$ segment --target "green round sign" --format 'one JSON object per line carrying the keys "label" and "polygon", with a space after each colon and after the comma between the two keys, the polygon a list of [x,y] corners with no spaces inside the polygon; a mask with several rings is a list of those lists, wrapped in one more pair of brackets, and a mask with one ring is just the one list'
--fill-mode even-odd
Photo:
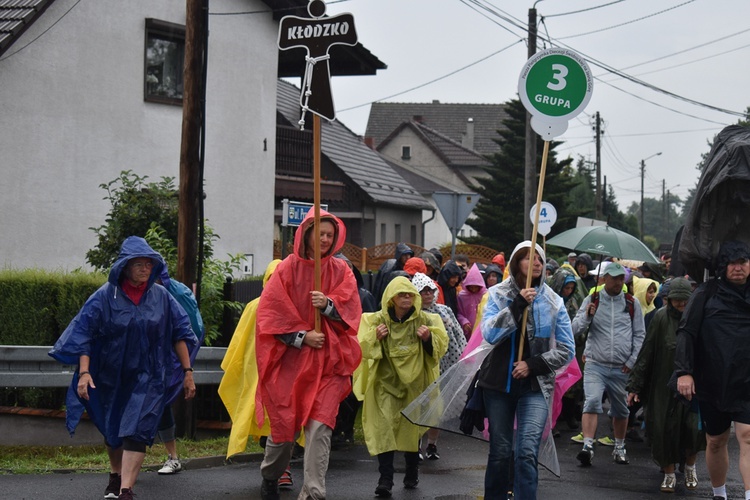
{"label": "green round sign", "polygon": [[519,79],[519,95],[526,109],[535,117],[546,120],[568,120],[579,114],[589,102],[593,86],[593,78],[586,62],[575,52],[565,49],[554,48],[538,53],[528,60]]}

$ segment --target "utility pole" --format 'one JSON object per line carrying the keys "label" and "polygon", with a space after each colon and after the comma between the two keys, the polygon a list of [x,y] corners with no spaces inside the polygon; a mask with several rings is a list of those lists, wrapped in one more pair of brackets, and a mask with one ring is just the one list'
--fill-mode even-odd
{"label": "utility pole", "polygon": [[602,220],[603,216],[603,197],[601,181],[601,123],[600,114],[597,110],[595,117],[596,145],[596,200],[595,207],[596,219]]}
{"label": "utility pole", "polygon": [[640,238],[642,242],[644,238],[644,182],[645,164],[645,160],[641,160],[641,185],[640,208]]}
{"label": "utility pole", "polygon": [[[604,214],[608,214],[607,201],[607,179],[606,175],[604,176],[603,177],[603,186],[602,207],[602,217],[603,219]],[[606,219],[609,219],[608,215]]]}
{"label": "utility pole", "polygon": [[[206,61],[207,45],[206,40],[208,17],[208,0],[186,0],[186,23],[182,134],[180,154],[177,260],[178,258],[176,279],[190,287],[197,279],[199,205],[202,192],[201,180],[202,136],[204,123],[205,99],[204,73]],[[178,397],[175,403],[175,417],[178,435],[194,439],[196,435],[196,419],[192,402]]]}
{"label": "utility pole", "polygon": [[[535,201],[535,194],[537,190],[536,183],[536,134],[530,126],[531,114],[526,110],[525,131],[525,161],[524,206],[523,218],[524,222],[524,238],[527,239],[531,238],[532,226],[529,215],[531,208]],[[536,52],[537,26],[537,10],[533,7],[529,9],[528,18],[528,58],[531,58]]]}
{"label": "utility pole", "polygon": [[663,219],[664,226],[666,229],[666,214],[667,210],[666,199],[666,194],[665,179],[663,179],[662,184],[662,189],[663,211],[663,215],[662,219]]}
{"label": "utility pole", "polygon": [[670,198],[670,190],[667,190],[666,195],[667,196],[666,201],[667,210],[666,211],[666,225],[665,223],[667,234],[671,236],[671,233],[669,229],[669,214],[671,210],[671,204],[669,200]]}

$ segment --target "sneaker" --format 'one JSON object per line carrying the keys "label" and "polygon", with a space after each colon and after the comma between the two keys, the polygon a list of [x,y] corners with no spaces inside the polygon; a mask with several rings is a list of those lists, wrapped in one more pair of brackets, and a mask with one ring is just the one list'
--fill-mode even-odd
{"label": "sneaker", "polygon": [[118,499],[121,487],[121,476],[116,473],[109,473],[109,483],[105,491],[104,499],[109,499],[113,500]]}
{"label": "sneaker", "polygon": [[582,432],[572,437],[571,436],[571,441],[578,443],[583,443],[584,438]]}
{"label": "sneaker", "polygon": [[287,467],[282,475],[278,480],[278,485],[279,489],[290,490],[293,488],[293,481],[291,473],[291,468]]}
{"label": "sneaker", "polygon": [[615,446],[615,442],[611,437],[607,436],[600,438],[596,441],[600,444],[606,446],[611,446],[611,447]]}
{"label": "sneaker", "polygon": [[119,500],[133,500],[136,495],[133,492],[132,488],[123,488],[118,497]]}
{"label": "sneaker", "polygon": [[625,446],[615,446],[615,447],[612,453],[613,458],[615,463],[620,464],[628,464],[629,462],[626,451]]}
{"label": "sneaker", "polygon": [[418,452],[418,460],[419,462],[423,462],[424,460],[424,456],[421,450],[421,448]]}
{"label": "sneaker", "polygon": [[170,455],[165,463],[163,467],[157,471],[159,475],[163,475],[176,474],[182,470],[182,465],[178,458],[173,459]]}
{"label": "sneaker", "polygon": [[672,493],[675,491],[676,483],[676,478],[674,474],[670,475],[665,474],[664,479],[661,485],[660,490],[662,492],[668,493]]}
{"label": "sneaker", "polygon": [[375,495],[382,498],[391,497],[391,492],[393,484],[393,481],[385,477],[381,476],[378,482],[378,484],[375,490]]}
{"label": "sneaker", "polygon": [[440,458],[435,444],[428,444],[425,453],[426,458],[430,460],[439,460]]}
{"label": "sneaker", "polygon": [[685,469],[685,485],[687,489],[692,490],[697,489],[698,481],[695,468],[692,469]]}
{"label": "sneaker", "polygon": [[593,459],[594,453],[593,447],[590,445],[584,445],[581,451],[577,454],[577,458],[581,463],[582,465],[586,466],[591,465]]}
{"label": "sneaker", "polygon": [[279,500],[280,498],[277,481],[275,480],[263,479],[261,486],[261,500]]}

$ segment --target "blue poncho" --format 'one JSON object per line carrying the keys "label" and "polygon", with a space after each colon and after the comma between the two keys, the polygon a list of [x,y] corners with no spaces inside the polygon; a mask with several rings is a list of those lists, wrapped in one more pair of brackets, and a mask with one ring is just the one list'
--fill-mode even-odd
{"label": "blue poncho", "polygon": [[[55,344],[49,355],[62,363],[77,365],[82,354],[91,357],[89,370],[96,388],[90,388],[88,402],[77,396],[78,372],[74,374],[66,399],[67,411],[67,427],[72,436],[85,408],[110,447],[119,448],[125,436],[152,445],[164,407],[177,392],[175,387],[182,384],[182,377],[174,377],[173,346],[179,340],[185,340],[189,351],[197,349],[198,341],[191,328],[189,318],[183,309],[165,288],[154,284],[164,265],[163,258],[140,237],[129,237],[124,242],[117,260],[110,271],[108,281],[92,295]],[[139,257],[148,257],[155,263],[146,290],[137,306],[123,292],[120,283],[121,275],[128,261]]]}

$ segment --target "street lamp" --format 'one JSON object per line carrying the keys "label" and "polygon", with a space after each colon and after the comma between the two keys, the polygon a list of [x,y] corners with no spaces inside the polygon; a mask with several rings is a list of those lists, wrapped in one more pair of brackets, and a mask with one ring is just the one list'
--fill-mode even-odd
{"label": "street lamp", "polygon": [[645,161],[649,159],[662,154],[662,152],[658,152],[646,158],[641,160],[641,190],[640,213],[640,226],[641,240],[643,241],[645,235],[644,232],[644,181],[645,165]]}

